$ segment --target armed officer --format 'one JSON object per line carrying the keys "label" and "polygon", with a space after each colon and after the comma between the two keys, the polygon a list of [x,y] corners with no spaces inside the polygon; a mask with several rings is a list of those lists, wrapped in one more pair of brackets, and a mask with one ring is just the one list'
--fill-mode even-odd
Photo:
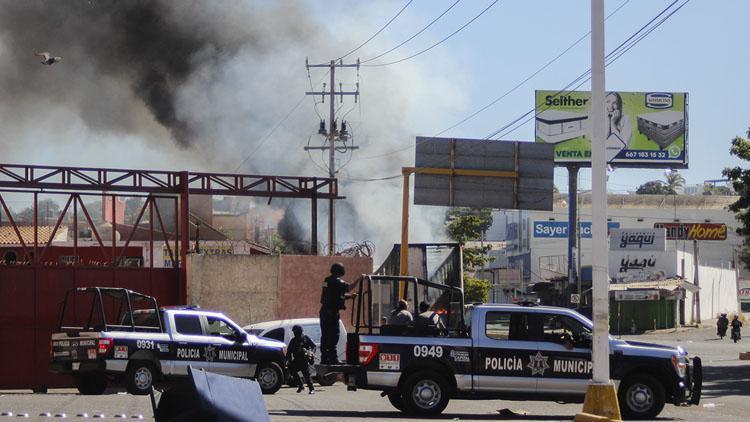
{"label": "armed officer", "polygon": [[342,278],[345,274],[345,269],[342,263],[334,263],[330,269],[331,275],[325,278],[323,282],[321,297],[320,321],[321,335],[321,364],[341,364],[338,360],[337,345],[340,334],[340,318],[339,311],[345,308],[345,300],[355,295],[347,293],[353,286],[346,283]]}

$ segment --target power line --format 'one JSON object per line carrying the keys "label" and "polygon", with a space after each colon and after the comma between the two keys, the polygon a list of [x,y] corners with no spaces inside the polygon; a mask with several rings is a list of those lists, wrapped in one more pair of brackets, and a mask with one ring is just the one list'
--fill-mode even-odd
{"label": "power line", "polygon": [[340,60],[348,56],[361,48],[368,43],[384,30],[413,2],[413,0],[409,0],[386,24],[377,31],[369,38],[364,42],[357,47],[345,54],[338,58],[337,60]]}
{"label": "power line", "polygon": [[[608,61],[605,66],[612,64],[624,54],[631,49],[652,32],[688,3],[691,0],[687,0],[678,7],[672,11],[653,26],[648,28],[656,20],[676,4],[680,0],[675,0],[627,39],[620,44],[605,57]],[[525,120],[520,124],[510,130],[506,130],[530,114],[536,112],[538,108],[534,107],[529,111],[488,135],[484,139],[505,137],[527,123],[532,120],[535,116]],[[590,79],[590,68],[554,95],[554,98],[564,93],[573,91],[585,83]],[[579,81],[582,81],[572,89],[568,89]]]}
{"label": "power line", "polygon": [[[543,71],[558,60],[564,55],[579,44],[591,34],[591,30],[587,32],[552,59],[504,93],[476,111],[453,125],[437,133],[433,136],[438,136],[464,123],[486,110],[512,93]],[[605,18],[605,21],[615,14],[627,4],[631,0],[626,0]]]}
{"label": "power line", "polygon": [[429,47],[418,52],[410,56],[394,61],[386,63],[374,64],[365,64],[362,66],[375,67],[381,67],[395,64],[400,63],[418,56],[429,51],[435,47],[441,44],[449,39],[468,26],[490,9],[493,6],[501,0],[494,0],[491,4],[470,20],[455,31]]}
{"label": "power line", "polygon": [[455,6],[462,0],[457,0],[452,4],[444,11],[440,15],[435,18],[428,24],[409,38],[392,48],[376,56],[366,60],[362,61],[362,63],[367,63],[375,60],[399,48],[413,39],[419,35],[426,30],[451,10]]}

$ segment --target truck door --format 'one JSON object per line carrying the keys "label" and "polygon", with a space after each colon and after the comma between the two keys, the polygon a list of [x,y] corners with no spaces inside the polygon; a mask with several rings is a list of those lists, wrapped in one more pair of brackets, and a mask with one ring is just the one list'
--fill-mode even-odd
{"label": "truck door", "polygon": [[537,391],[541,393],[578,394],[584,395],[592,372],[591,347],[591,331],[576,319],[570,316],[559,314],[536,314],[541,320],[541,331],[539,341],[539,354],[548,361],[549,366],[544,373],[540,374],[537,385]]}
{"label": "truck door", "polygon": [[525,312],[521,312],[503,310],[493,311],[488,311],[483,315],[478,315],[478,326],[471,328],[475,346],[474,351],[475,357],[474,386],[478,391],[499,392],[523,392],[534,393],[536,389],[536,379],[534,369],[533,360],[538,351],[537,342],[529,336],[529,326],[530,316]]}
{"label": "truck door", "polygon": [[249,350],[250,348],[245,335],[237,328],[227,320],[221,317],[205,315],[206,327],[206,332],[214,349],[210,364],[211,371],[217,373],[231,376],[248,378],[254,375],[256,366],[249,363]]}
{"label": "truck door", "polygon": [[179,375],[187,375],[187,370],[188,366],[208,370],[211,368],[207,357],[207,351],[210,351],[210,339],[205,336],[203,330],[199,314],[186,314],[172,313],[173,322],[174,322],[172,331],[173,339],[175,346],[172,358],[170,374]]}

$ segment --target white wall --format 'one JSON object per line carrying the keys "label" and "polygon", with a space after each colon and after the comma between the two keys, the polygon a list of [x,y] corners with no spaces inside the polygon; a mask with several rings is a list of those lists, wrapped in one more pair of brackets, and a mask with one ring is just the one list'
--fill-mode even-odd
{"label": "white wall", "polygon": [[[700,296],[701,310],[700,315],[702,323],[706,323],[706,321],[715,318],[721,313],[726,313],[730,315],[738,312],[738,294],[736,280],[736,273],[734,269],[699,266],[699,273]],[[690,310],[692,306],[693,295],[688,292],[686,295],[685,307],[686,311],[686,320],[690,321]],[[694,277],[691,273],[687,280],[693,282]]]}

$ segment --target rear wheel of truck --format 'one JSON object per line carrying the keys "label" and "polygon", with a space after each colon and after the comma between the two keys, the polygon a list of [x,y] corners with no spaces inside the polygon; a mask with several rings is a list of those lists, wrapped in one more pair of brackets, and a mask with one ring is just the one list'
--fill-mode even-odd
{"label": "rear wheel of truck", "polygon": [[156,376],[156,372],[152,363],[148,361],[133,361],[129,363],[126,373],[126,388],[128,393],[135,395],[147,395],[151,390]]}
{"label": "rear wheel of truck", "polygon": [[101,395],[105,391],[107,384],[107,380],[105,374],[83,374],[77,377],[77,388],[80,394],[85,395]]}
{"label": "rear wheel of truck", "polygon": [[389,401],[397,410],[402,411],[404,410],[403,403],[400,392],[396,391],[393,391],[386,394]]}
{"label": "rear wheel of truck", "polygon": [[422,371],[424,372],[418,372],[408,377],[401,388],[402,410],[407,413],[422,416],[430,416],[439,414],[444,410],[448,403],[449,397],[448,385],[441,376],[433,372]]}
{"label": "rear wheel of truck", "polygon": [[256,376],[255,378],[261,389],[263,394],[273,394],[279,390],[283,382],[283,372],[279,366],[279,365],[273,362],[265,362],[260,364],[256,372]]}
{"label": "rear wheel of truck", "polygon": [[644,374],[639,374],[629,377],[622,381],[618,391],[618,398],[621,414],[624,419],[652,420],[661,412],[665,404],[665,392],[663,386],[657,379],[650,375]]}

